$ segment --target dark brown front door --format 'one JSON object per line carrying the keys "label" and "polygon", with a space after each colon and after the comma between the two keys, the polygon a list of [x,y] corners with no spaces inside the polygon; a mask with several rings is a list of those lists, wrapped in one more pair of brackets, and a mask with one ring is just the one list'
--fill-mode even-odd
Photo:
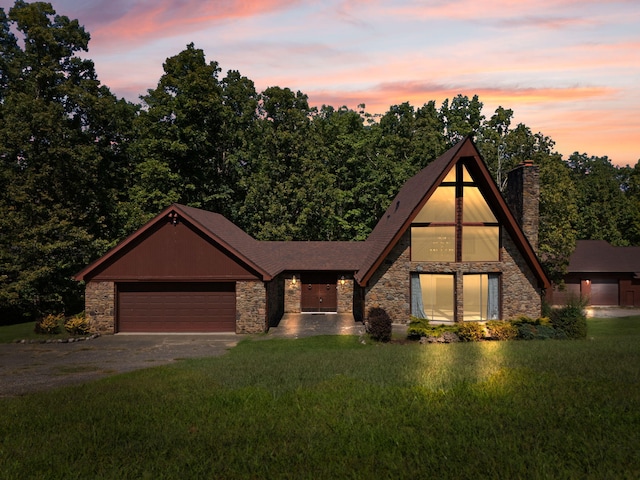
{"label": "dark brown front door", "polygon": [[118,285],[118,332],[235,332],[235,283],[183,283],[124,283]]}
{"label": "dark brown front door", "polygon": [[302,289],[301,296],[301,312],[337,312],[337,275],[334,273],[314,273],[312,274],[305,274],[301,276]]}

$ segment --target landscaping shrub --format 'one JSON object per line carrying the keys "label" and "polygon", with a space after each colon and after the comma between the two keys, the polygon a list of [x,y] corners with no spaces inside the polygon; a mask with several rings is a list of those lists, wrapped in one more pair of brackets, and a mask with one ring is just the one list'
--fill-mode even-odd
{"label": "landscaping shrub", "polygon": [[89,333],[89,324],[83,311],[82,313],[69,317],[64,324],[65,330],[69,333],[73,335],[84,335]]}
{"label": "landscaping shrub", "polygon": [[517,330],[517,339],[524,340],[534,340],[537,334],[537,330],[535,325],[530,323],[522,323],[514,325]]}
{"label": "landscaping shrub", "polygon": [[445,343],[454,343],[446,340],[453,340],[453,336],[455,336],[455,341],[459,341],[456,334],[459,328],[455,325],[430,325],[429,320],[425,319],[420,319],[412,316],[407,333],[408,338],[416,340],[423,338],[433,338],[437,339],[442,338]]}
{"label": "landscaping shrub", "polygon": [[34,331],[39,334],[56,334],[60,333],[61,329],[61,325],[64,319],[64,314],[48,314],[37,322],[36,322]]}
{"label": "landscaping shrub", "polygon": [[518,336],[518,331],[516,327],[510,322],[495,320],[487,322],[486,326],[489,338],[499,340],[509,340],[514,339]]}
{"label": "landscaping shrub", "polygon": [[553,310],[551,314],[551,324],[557,332],[562,332],[570,339],[575,339],[586,338],[587,334],[587,326],[585,310],[586,302],[580,298],[575,298],[569,300],[565,306],[561,308]]}
{"label": "landscaping shrub", "polygon": [[371,338],[377,341],[386,342],[390,341],[392,332],[392,321],[386,310],[379,307],[372,307],[368,313],[366,325],[367,327],[367,332],[370,334]]}
{"label": "landscaping shrub", "polygon": [[461,341],[466,342],[471,342],[480,341],[483,337],[483,327],[479,323],[475,322],[470,322],[466,323],[463,323],[458,326],[457,334]]}

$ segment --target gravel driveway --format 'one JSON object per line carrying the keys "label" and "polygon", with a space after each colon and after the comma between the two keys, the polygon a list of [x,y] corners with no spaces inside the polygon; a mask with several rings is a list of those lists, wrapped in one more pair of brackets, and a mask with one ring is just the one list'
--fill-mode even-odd
{"label": "gravel driveway", "polygon": [[237,344],[242,337],[234,334],[192,335],[120,335],[103,336],[93,339],[71,343],[29,344],[0,344],[0,397],[17,396],[60,386],[80,383],[119,373],[172,363],[180,359],[221,355]]}

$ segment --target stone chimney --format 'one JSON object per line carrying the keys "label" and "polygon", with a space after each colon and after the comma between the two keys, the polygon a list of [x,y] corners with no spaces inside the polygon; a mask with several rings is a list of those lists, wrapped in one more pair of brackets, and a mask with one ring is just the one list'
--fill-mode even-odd
{"label": "stone chimney", "polygon": [[539,226],[539,198],[540,194],[539,177],[539,167],[530,160],[526,160],[508,173],[506,196],[506,201],[528,240],[537,254],[538,248]]}

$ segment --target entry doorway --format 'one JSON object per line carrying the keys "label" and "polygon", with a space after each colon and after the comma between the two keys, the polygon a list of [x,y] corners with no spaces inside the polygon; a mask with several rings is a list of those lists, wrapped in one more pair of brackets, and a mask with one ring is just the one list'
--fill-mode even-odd
{"label": "entry doorway", "polygon": [[301,312],[337,312],[337,275],[333,272],[330,273],[316,272],[314,273],[306,273],[301,275]]}

